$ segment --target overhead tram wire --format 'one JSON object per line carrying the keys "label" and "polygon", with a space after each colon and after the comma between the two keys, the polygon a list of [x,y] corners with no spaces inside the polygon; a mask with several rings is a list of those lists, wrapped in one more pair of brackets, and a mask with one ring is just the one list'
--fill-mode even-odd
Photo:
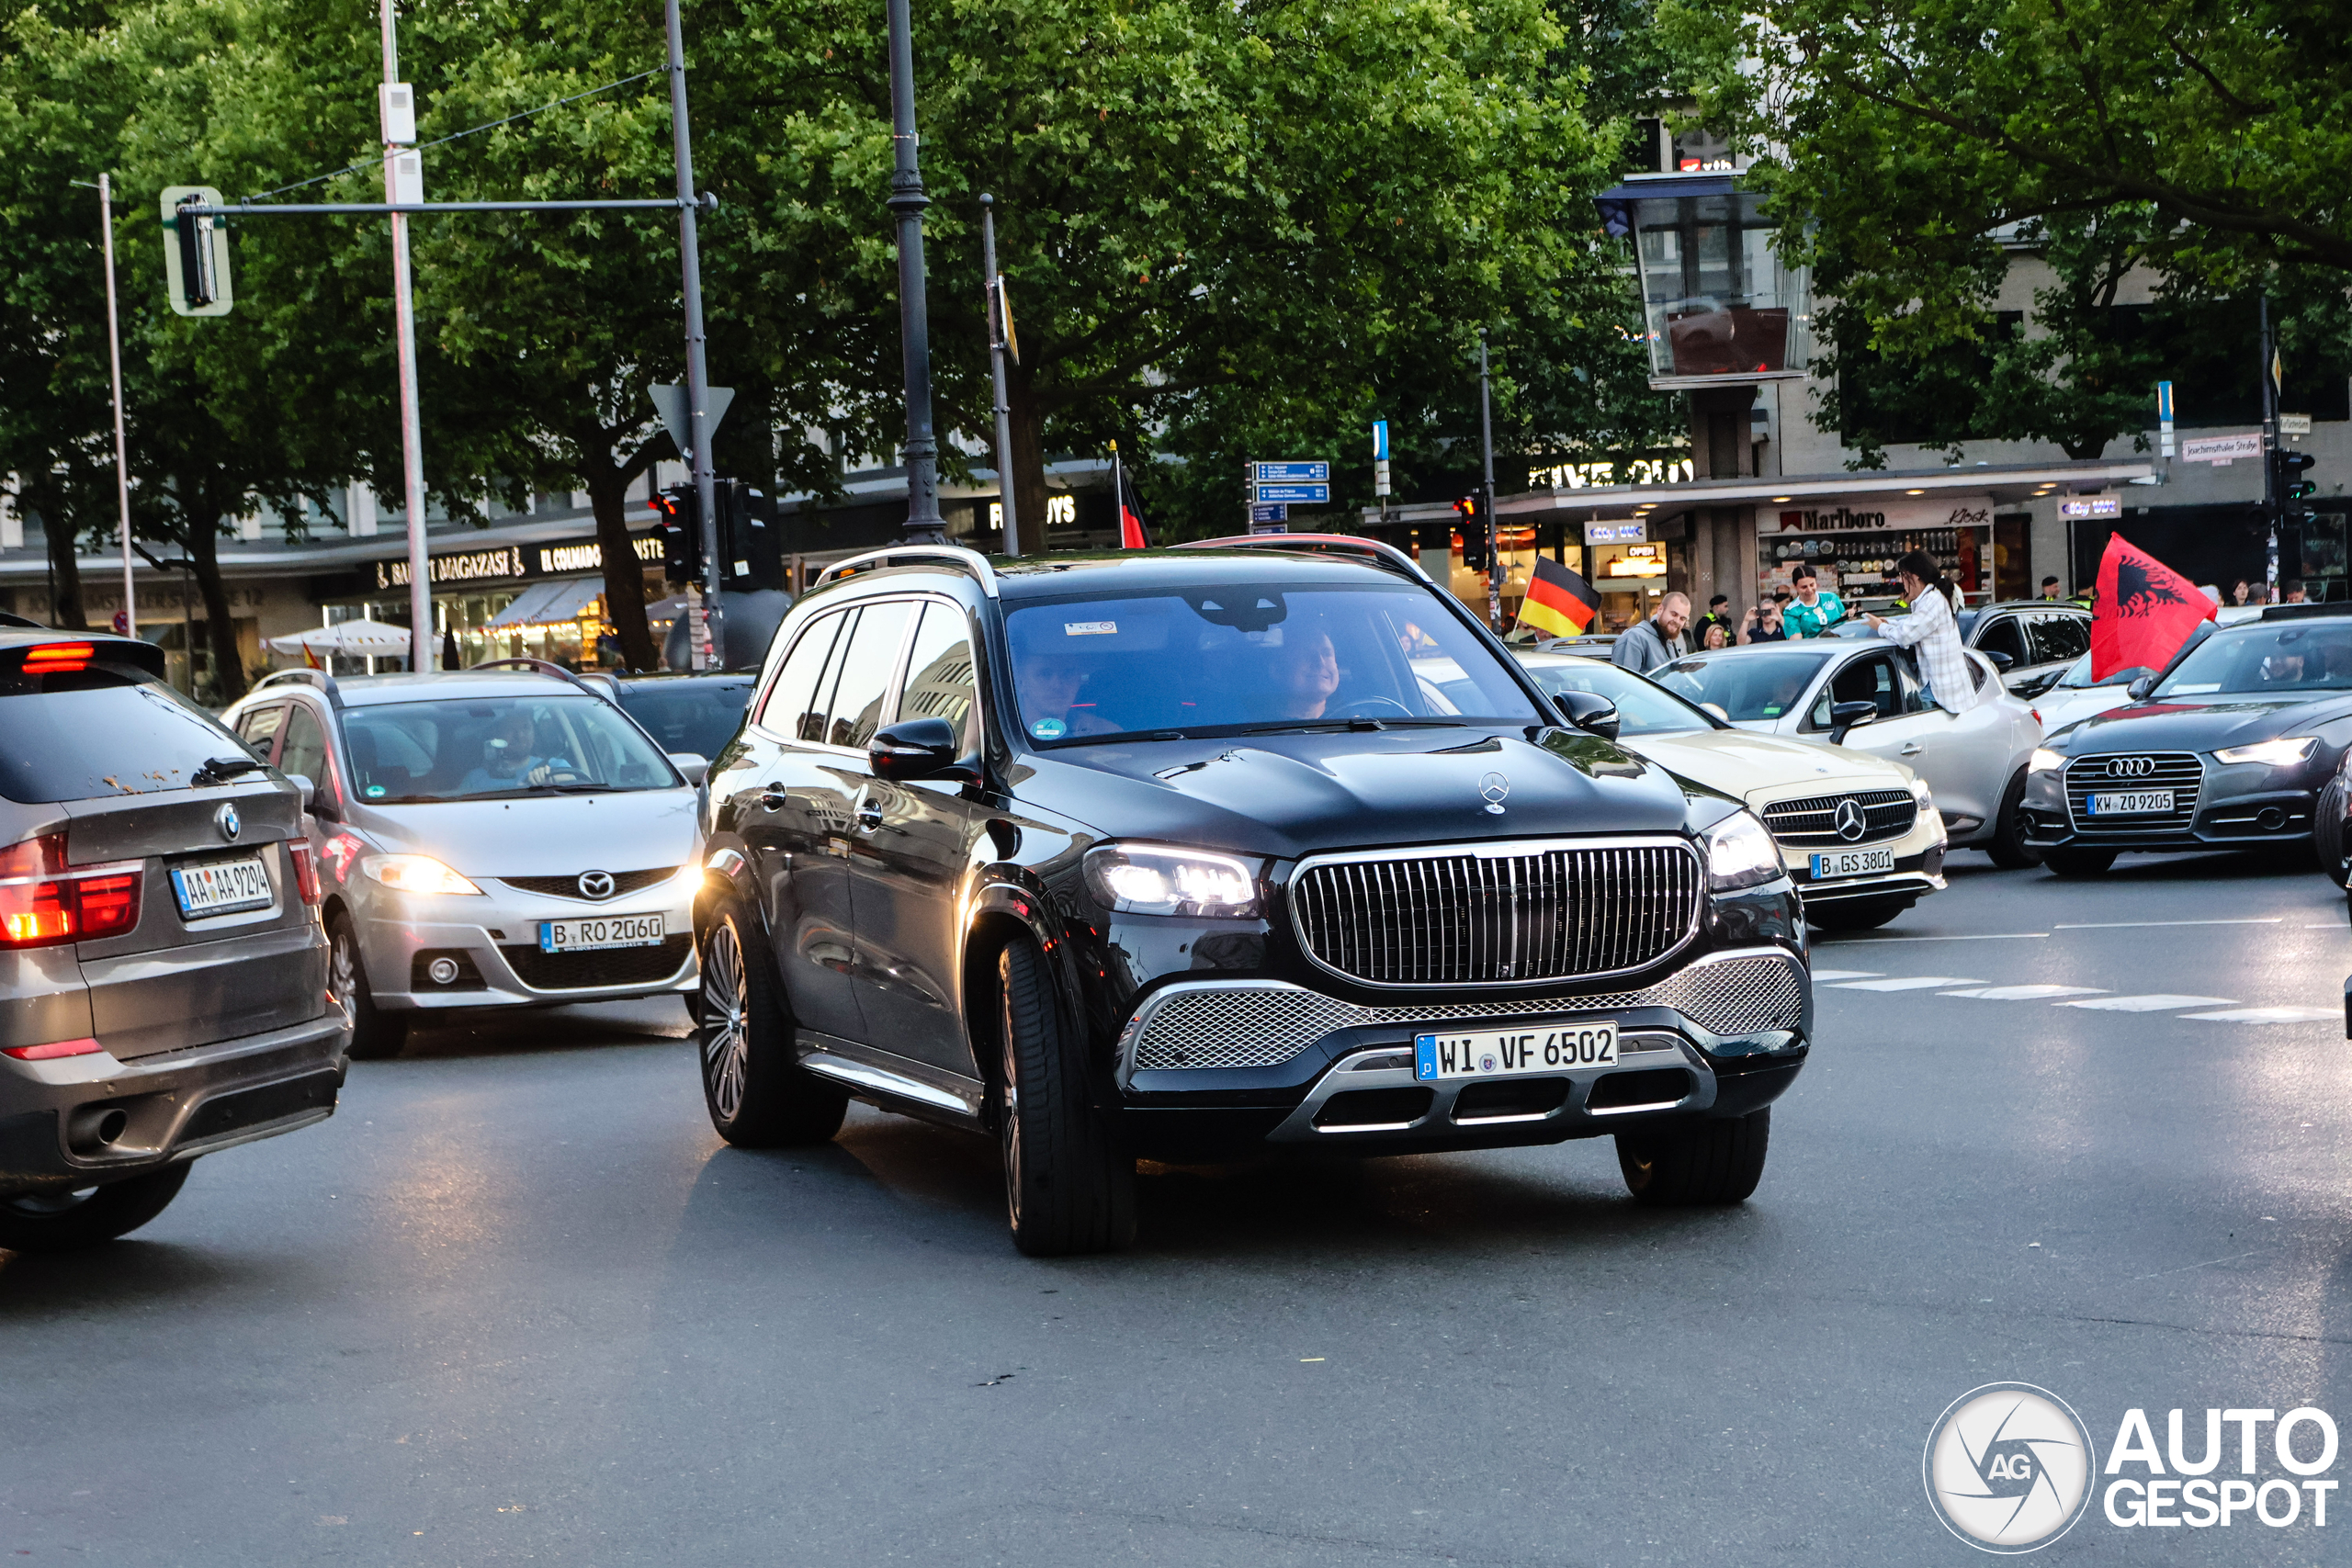
{"label": "overhead tram wire", "polygon": [[[649,70],[493,121],[459,130],[413,149],[418,152],[473,135],[519,121],[560,107],[664,73],[667,67]],[[384,157],[379,156],[269,190],[246,196],[233,205],[247,206],[292,191],[347,175],[383,168]]]}

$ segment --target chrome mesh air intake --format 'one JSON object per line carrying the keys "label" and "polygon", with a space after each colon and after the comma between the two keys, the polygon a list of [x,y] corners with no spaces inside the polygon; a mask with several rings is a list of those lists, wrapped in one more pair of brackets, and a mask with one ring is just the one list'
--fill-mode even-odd
{"label": "chrome mesh air intake", "polygon": [[1289,902],[1301,945],[1317,963],[1337,974],[1374,985],[1403,986],[1518,983],[1595,976],[1641,968],[1679,947],[1697,929],[1704,873],[1692,848],[1678,840],[1625,843],[1566,842],[1481,845],[1453,851],[1406,851],[1309,860],[1291,880]]}
{"label": "chrome mesh air intake", "polygon": [[1657,1007],[1671,1008],[1711,1034],[1728,1038],[1796,1026],[1802,1019],[1806,981],[1796,961],[1781,953],[1753,953],[1695,964],[1644,990],[1574,997],[1461,1003],[1448,1006],[1367,1007],[1287,985],[1232,981],[1179,987],[1148,1002],[1130,1027],[1122,1050],[1130,1071],[1266,1066],[1287,1062],[1337,1030],[1371,1025],[1413,1025],[1490,1018],[1594,1012]]}

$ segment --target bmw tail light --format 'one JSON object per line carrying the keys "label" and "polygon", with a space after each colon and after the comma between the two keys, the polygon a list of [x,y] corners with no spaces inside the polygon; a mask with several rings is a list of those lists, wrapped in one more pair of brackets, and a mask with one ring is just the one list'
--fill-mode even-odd
{"label": "bmw tail light", "polygon": [[36,1061],[96,1054],[104,1049],[96,1038],[85,1037],[74,1040],[13,1047],[0,1048],[0,1055],[21,1060]]}
{"label": "bmw tail light", "polygon": [[288,840],[288,848],[296,884],[304,905],[314,906],[321,904],[322,897],[321,882],[311,846],[306,840]]}
{"label": "bmw tail light", "polygon": [[0,848],[0,948],[25,948],[57,944],[125,933],[137,926],[143,869],[140,861],[76,867],[66,863],[66,835],[56,832]]}

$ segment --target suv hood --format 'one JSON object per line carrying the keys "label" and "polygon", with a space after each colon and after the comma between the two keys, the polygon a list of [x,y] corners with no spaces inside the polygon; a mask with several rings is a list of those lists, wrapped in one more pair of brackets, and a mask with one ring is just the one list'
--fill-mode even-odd
{"label": "suv hood", "polygon": [[2087,717],[2068,729],[2064,749],[2068,755],[2163,750],[2205,751],[2301,732],[2352,714],[2352,699],[2340,693],[2320,693],[2299,698],[2221,697],[2209,701],[2177,701],[2124,705]]}
{"label": "suv hood", "polygon": [[628,871],[682,865],[692,856],[697,840],[696,793],[689,788],[355,808],[349,824],[390,852],[429,854],[470,878],[562,874],[593,869]]}
{"label": "suv hood", "polygon": [[[1012,772],[1017,796],[1117,838],[1184,843],[1288,858],[1326,851],[1512,838],[1685,831],[1685,789],[1662,769],[1593,736],[1563,729],[1497,732],[1465,728],[1375,732],[1317,733],[1076,747],[1021,757]],[[1508,785],[1499,815],[1486,810],[1488,774],[1499,774]]]}

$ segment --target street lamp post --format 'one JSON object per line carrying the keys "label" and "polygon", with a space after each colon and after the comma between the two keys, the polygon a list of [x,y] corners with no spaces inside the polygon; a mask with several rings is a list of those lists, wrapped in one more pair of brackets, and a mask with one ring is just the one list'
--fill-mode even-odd
{"label": "street lamp post", "polygon": [[1498,534],[1495,515],[1495,489],[1487,332],[1482,328],[1479,332],[1479,364],[1483,469],[1479,509],[1486,529],[1490,625],[1498,632],[1502,631],[1500,612],[1502,570],[1498,557]]}
{"label": "street lamp post", "polygon": [[1005,358],[1008,346],[1004,326],[1001,279],[998,276],[994,238],[992,197],[983,192],[979,198],[983,219],[984,304],[988,323],[993,385],[995,437],[1004,554],[1016,558],[1022,554],[1013,492]]}
{"label": "street lamp post", "polygon": [[906,539],[910,543],[944,543],[945,530],[936,497],[936,446],[933,430],[922,214],[929,204],[919,169],[909,0],[888,0],[888,42],[895,160],[888,205],[897,220],[907,430],[904,453],[909,491]]}

